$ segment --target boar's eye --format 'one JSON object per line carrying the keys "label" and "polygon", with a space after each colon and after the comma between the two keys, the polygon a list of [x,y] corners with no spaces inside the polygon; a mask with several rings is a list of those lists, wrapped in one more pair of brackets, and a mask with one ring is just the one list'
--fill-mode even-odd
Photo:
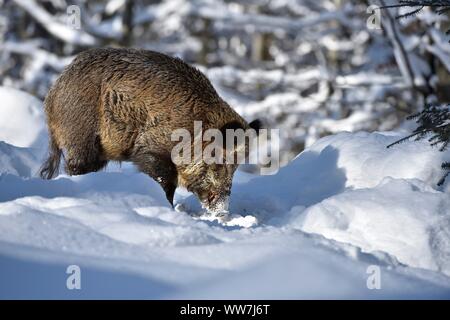
{"label": "boar's eye", "polygon": [[209,200],[207,201],[211,203],[214,199],[215,199],[216,195],[212,193],[209,194],[207,199]]}

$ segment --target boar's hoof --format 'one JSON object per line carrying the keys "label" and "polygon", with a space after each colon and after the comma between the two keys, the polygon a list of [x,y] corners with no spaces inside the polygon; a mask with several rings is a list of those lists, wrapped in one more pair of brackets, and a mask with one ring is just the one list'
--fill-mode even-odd
{"label": "boar's hoof", "polygon": [[103,168],[107,163],[107,161],[100,161],[87,163],[78,159],[70,159],[66,161],[65,170],[69,175],[80,175],[92,172],[95,172]]}
{"label": "boar's hoof", "polygon": [[173,203],[175,191],[176,190],[176,186],[173,184],[170,183],[165,185],[164,184],[163,188],[166,194],[166,197],[170,204],[171,204],[172,208],[174,207]]}

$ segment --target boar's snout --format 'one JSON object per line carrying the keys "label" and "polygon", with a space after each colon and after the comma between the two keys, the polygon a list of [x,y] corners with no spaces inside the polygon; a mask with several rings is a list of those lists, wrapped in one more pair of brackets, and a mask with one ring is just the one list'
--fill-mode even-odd
{"label": "boar's snout", "polygon": [[218,215],[222,214],[226,214],[228,212],[229,204],[229,194],[225,194],[223,193],[221,194],[211,194],[206,201],[203,201],[203,205],[210,213]]}

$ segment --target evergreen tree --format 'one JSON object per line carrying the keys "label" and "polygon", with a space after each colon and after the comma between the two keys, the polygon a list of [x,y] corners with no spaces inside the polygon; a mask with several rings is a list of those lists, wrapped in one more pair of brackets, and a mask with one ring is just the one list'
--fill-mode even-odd
{"label": "evergreen tree", "polygon": [[[401,139],[388,146],[388,148],[392,146],[415,137],[416,141],[429,137],[428,140],[432,146],[439,146],[441,151],[445,151],[449,147],[450,141],[450,104],[446,105],[427,105],[422,112],[412,115],[407,118],[409,120],[416,120],[418,126],[411,135]],[[414,16],[426,7],[432,7],[438,14],[442,14],[446,12],[450,11],[450,0],[424,0],[420,1],[408,0],[404,0],[395,5],[385,6],[381,8],[408,7],[413,9],[406,13],[397,16],[397,19]],[[438,183],[438,185],[442,185],[445,181],[446,177],[450,174],[450,162],[446,162],[442,164],[442,169],[446,170],[446,173]],[[449,34],[450,30],[446,32]]]}
{"label": "evergreen tree", "polygon": [[[411,135],[401,139],[388,146],[388,148],[394,145],[413,138],[416,140],[420,140],[429,137],[428,140],[432,146],[439,146],[441,152],[445,150],[449,147],[450,139],[450,105],[445,106],[427,105],[422,112],[412,115],[407,118],[409,120],[416,120],[418,126]],[[438,185],[442,185],[445,181],[446,177],[450,174],[450,162],[446,162],[442,164],[442,168],[447,171],[443,177],[438,183]]]}
{"label": "evergreen tree", "polygon": [[450,10],[450,0],[423,0],[419,1],[413,0],[400,0],[398,4],[393,5],[383,6],[382,9],[387,8],[398,8],[405,7],[412,8],[412,10],[404,14],[402,14],[397,17],[398,19],[408,17],[414,16],[420,12],[426,7],[430,7],[434,9],[438,14],[442,14]]}

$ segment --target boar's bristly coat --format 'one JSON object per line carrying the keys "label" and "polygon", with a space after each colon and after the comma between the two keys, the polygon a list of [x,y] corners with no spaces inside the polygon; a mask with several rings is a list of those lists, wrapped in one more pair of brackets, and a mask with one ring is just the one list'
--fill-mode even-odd
{"label": "boar's bristly coat", "polygon": [[179,59],[148,50],[103,48],[88,50],[80,53],[55,82],[44,101],[50,137],[50,153],[40,172],[41,178],[50,179],[57,175],[62,154],[65,162],[65,171],[70,175],[79,175],[100,170],[110,161],[131,161],[142,171],[158,182],[164,190],[168,200],[173,206],[173,196],[177,186],[182,186],[193,192],[207,208],[214,210],[221,206],[230,193],[232,178],[237,165],[195,163],[177,166],[171,159],[171,150],[177,142],[171,141],[171,135],[174,129],[184,128],[193,134],[194,121],[202,121],[203,131],[212,128],[222,130],[226,128],[256,128],[258,121],[248,123],[221,98],[203,73]]}

